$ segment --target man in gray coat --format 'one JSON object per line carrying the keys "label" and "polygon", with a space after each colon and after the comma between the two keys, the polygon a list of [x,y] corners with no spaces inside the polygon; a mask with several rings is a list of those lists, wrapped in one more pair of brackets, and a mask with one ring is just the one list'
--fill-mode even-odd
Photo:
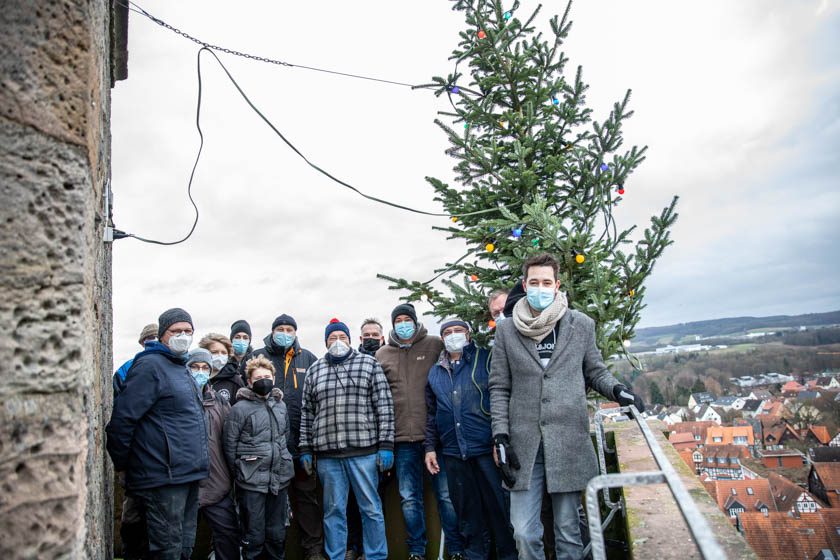
{"label": "man in gray coat", "polygon": [[583,551],[578,514],[581,492],[598,472],[597,460],[590,437],[586,397],[589,387],[623,405],[635,404],[643,411],[644,403],[610,374],[596,345],[594,320],[582,313],[568,309],[565,293],[559,291],[558,263],[551,255],[543,254],[528,259],[523,266],[525,296],[515,304],[511,320],[497,325],[489,382],[492,424],[496,455],[506,485],[511,491],[511,519],[520,560],[544,560],[540,515],[543,493],[546,488],[553,505],[557,559],[580,559]]}

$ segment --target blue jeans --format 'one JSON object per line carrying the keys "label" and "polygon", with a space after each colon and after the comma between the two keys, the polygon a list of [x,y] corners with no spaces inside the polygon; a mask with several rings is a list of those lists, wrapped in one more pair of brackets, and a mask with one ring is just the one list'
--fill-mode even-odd
{"label": "blue jeans", "polygon": [[[543,525],[540,518],[542,500],[546,485],[544,458],[542,446],[540,446],[532,473],[529,490],[510,491],[510,516],[520,560],[545,560],[542,537],[543,537]],[[554,524],[556,555],[557,560],[578,560],[582,558],[583,548],[579,522],[580,492],[567,492],[565,493],[550,493],[554,517]]]}
{"label": "blue jeans", "polygon": [[379,479],[375,453],[366,456],[343,458],[317,458],[317,471],[324,489],[324,517],[325,551],[329,560],[339,560],[345,557],[347,542],[347,521],[346,510],[349,490],[352,486],[362,518],[364,556],[369,560],[386,560],[388,555],[383,510],[377,490]]}
{"label": "blue jeans", "polygon": [[[417,554],[425,556],[427,542],[425,522],[423,474],[426,470],[424,462],[425,452],[421,442],[411,443],[397,443],[395,447],[396,474],[401,502],[401,506],[408,536],[407,541],[409,554]],[[449,554],[464,553],[463,540],[459,531],[457,517],[452,503],[450,499],[443,454],[438,453],[437,457],[441,470],[439,474],[431,477],[437,501],[439,514],[445,537],[446,548]]]}

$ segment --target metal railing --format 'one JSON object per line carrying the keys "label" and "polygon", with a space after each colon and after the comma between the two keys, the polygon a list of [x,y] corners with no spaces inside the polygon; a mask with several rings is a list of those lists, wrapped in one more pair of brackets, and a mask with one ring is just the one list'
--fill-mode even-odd
{"label": "metal railing", "polygon": [[[591,550],[593,560],[606,560],[606,549],[603,532],[622,507],[621,500],[613,502],[609,495],[609,489],[622,487],[664,483],[668,486],[693,537],[703,559],[708,560],[726,559],[726,554],[718,543],[709,525],[689,494],[676,471],[635,406],[621,407],[619,411],[628,413],[636,422],[660,470],[629,473],[607,473],[605,457],[606,442],[603,421],[604,414],[614,413],[616,409],[595,412],[596,442],[601,473],[588,483],[586,491],[586,505],[590,538],[585,554]],[[599,495],[599,491],[604,491],[604,503],[610,510],[606,518],[602,521]]]}

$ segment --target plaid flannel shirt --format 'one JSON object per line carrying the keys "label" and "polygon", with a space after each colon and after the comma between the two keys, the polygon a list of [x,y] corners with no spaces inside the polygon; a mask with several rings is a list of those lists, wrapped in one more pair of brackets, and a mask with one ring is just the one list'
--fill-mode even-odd
{"label": "plaid flannel shirt", "polygon": [[325,358],[321,358],[308,369],[304,382],[300,434],[300,453],[314,452],[320,454],[330,454],[345,455],[357,450],[393,449],[394,433],[394,407],[389,384],[380,365],[373,357],[353,351],[353,356],[338,364],[332,364]]}

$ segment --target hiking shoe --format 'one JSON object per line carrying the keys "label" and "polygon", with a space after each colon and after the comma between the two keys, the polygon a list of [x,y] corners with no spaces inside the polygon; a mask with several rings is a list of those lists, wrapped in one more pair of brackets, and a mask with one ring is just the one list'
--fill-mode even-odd
{"label": "hiking shoe", "polygon": [[425,560],[424,556],[419,554],[409,554],[408,559],[409,560]]}
{"label": "hiking shoe", "polygon": [[357,552],[353,550],[347,550],[347,551],[345,555],[345,560],[358,560],[359,556]]}
{"label": "hiking shoe", "polygon": [[450,560],[465,560],[465,556],[461,553],[454,553],[449,556]]}

